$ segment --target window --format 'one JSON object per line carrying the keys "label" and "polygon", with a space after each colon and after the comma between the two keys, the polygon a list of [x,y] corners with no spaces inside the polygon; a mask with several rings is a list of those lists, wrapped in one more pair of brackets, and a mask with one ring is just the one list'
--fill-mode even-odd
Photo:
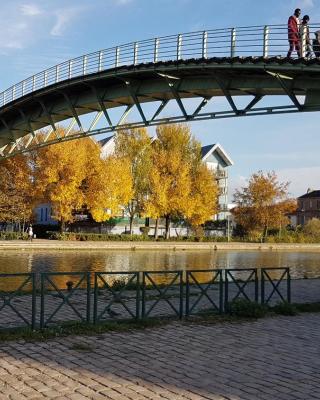
{"label": "window", "polygon": [[40,221],[41,223],[43,220],[43,208],[41,208]]}
{"label": "window", "polygon": [[48,208],[46,208],[45,211],[45,220],[47,223],[48,219]]}
{"label": "window", "polygon": [[317,209],[320,210],[320,200],[317,200]]}
{"label": "window", "polygon": [[312,200],[310,200],[310,204],[309,205],[311,210],[312,208],[312,203],[313,205]]}

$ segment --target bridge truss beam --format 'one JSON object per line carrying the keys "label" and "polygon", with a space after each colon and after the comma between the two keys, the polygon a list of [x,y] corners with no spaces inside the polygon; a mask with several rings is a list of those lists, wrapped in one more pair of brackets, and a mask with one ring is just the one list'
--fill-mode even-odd
{"label": "bridge truss beam", "polygon": [[[196,61],[192,60],[174,63],[157,63],[157,65],[141,65],[135,68],[117,68],[112,71],[89,75],[64,82],[59,82],[0,108],[0,159],[10,157],[16,154],[34,150],[52,144],[94,135],[111,133],[118,130],[193,121],[249,116],[259,116],[320,110],[320,63],[305,64],[285,65],[276,60],[272,63],[265,60],[258,61],[250,59],[236,63],[234,58],[217,63],[217,59]],[[64,136],[59,135],[58,124],[70,120]],[[90,121],[87,117],[86,126],[81,120],[83,115],[93,116]],[[122,109],[120,117],[113,117],[112,112]],[[151,103],[155,108],[151,113],[145,110]],[[223,99],[224,108],[220,107]]]}

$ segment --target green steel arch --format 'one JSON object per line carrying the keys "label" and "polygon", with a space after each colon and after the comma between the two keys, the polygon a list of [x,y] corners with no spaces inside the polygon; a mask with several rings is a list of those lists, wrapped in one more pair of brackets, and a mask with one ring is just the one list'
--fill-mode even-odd
{"label": "green steel arch", "polygon": [[[35,75],[0,93],[0,157],[4,158],[51,144],[81,137],[111,132],[115,130],[187,121],[247,116],[316,111],[320,111],[320,61],[316,58],[308,59],[304,57],[291,59],[281,56],[287,49],[287,26],[267,26],[216,30],[177,35],[137,42],[90,54],[71,60]],[[57,124],[68,120],[67,136],[60,137]],[[83,126],[80,117],[86,114],[94,115],[88,127]],[[111,111],[118,108],[124,111],[116,121],[110,116]],[[215,101],[223,97],[226,109],[215,108]],[[148,102],[156,106],[151,116],[144,110]],[[302,36],[301,43],[303,56],[307,49],[306,39]],[[185,105],[186,99],[194,99],[192,111]],[[128,121],[127,116],[135,108],[136,119]],[[168,105],[173,102],[177,106],[174,112]],[[100,120],[105,122],[98,130],[97,125]],[[271,105],[265,101],[272,98]],[[170,112],[164,115],[168,107]],[[312,29],[319,29],[315,24]]]}

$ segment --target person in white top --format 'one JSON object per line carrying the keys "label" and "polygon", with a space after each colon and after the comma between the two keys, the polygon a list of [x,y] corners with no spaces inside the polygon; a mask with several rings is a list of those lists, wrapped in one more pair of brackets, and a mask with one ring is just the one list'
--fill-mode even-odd
{"label": "person in white top", "polygon": [[[300,36],[302,45],[301,48],[302,49],[304,44],[305,48],[305,56],[306,58],[310,58],[312,54],[312,49],[310,35],[310,29],[308,23],[309,25],[310,17],[307,15],[305,15],[302,20],[300,27]],[[302,43],[302,41],[303,40],[306,42]]]}
{"label": "person in white top", "polygon": [[28,236],[28,240],[32,241],[33,239],[33,229],[31,224],[28,228],[28,232],[27,230]]}

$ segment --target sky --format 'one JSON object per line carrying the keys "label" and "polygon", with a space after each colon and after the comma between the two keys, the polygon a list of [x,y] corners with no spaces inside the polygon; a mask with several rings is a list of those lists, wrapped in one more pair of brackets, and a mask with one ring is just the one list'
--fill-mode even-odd
{"label": "sky", "polygon": [[[42,70],[69,59],[87,53],[133,41],[177,33],[237,26],[280,24],[286,24],[289,15],[298,7],[302,9],[302,14],[309,14],[312,22],[320,22],[320,0],[268,0],[112,0],[13,0],[7,1],[1,0],[0,24],[1,28],[0,45],[0,91]],[[300,113],[274,116],[236,118],[220,120],[201,121],[190,124],[192,132],[203,145],[220,142],[235,164],[229,169],[231,192],[237,187],[243,186],[252,173],[259,170],[268,171],[274,170],[282,181],[290,181],[290,192],[294,197],[304,194],[308,188],[320,190],[320,159],[319,113]]]}

